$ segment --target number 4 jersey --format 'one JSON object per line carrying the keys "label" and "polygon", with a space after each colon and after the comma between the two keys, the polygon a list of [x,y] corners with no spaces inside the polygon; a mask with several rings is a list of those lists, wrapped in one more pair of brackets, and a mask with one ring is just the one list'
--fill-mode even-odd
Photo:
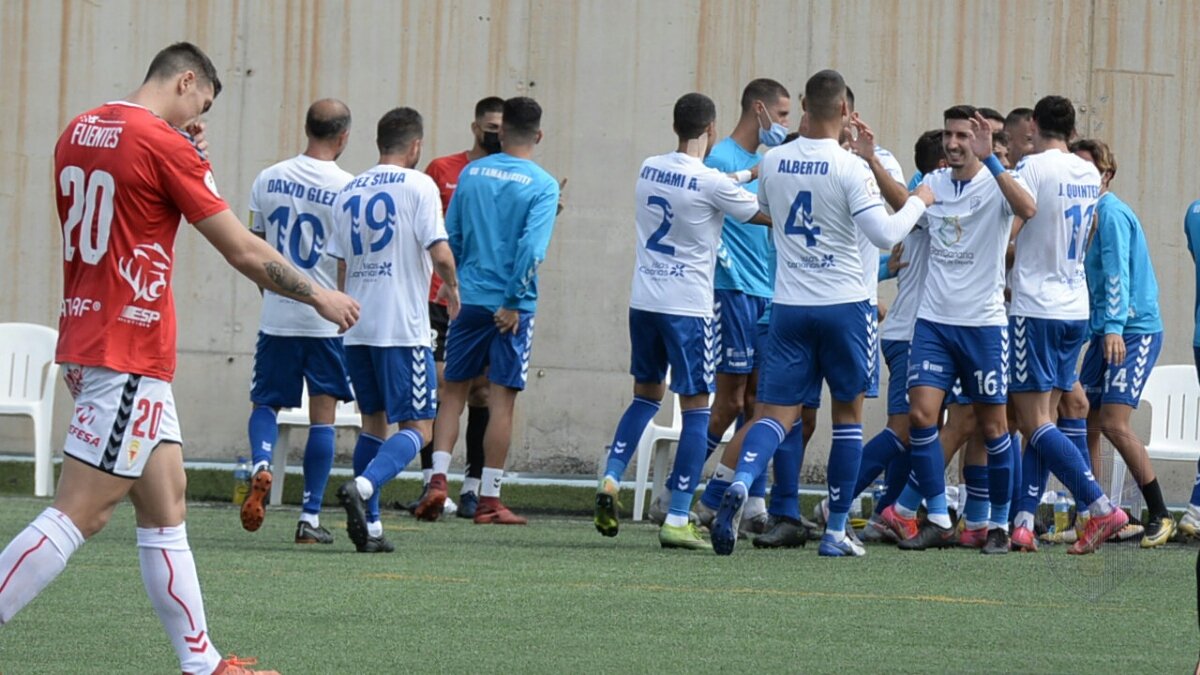
{"label": "number 4 jersey", "polygon": [[704,165],[701,160],[681,152],[673,152],[649,158],[643,163],[635,189],[637,204],[635,222],[638,240],[630,306],[642,311],[688,316],[709,317],[713,315],[714,266],[725,214],[739,222],[746,222],[759,211],[756,196],[740,187],[725,174]]}
{"label": "number 4 jersey", "polygon": [[193,146],[188,137],[145,108],[124,101],[106,104],[74,118],[60,137],[55,150],[56,201],[63,234],[64,296],[60,311],[59,340],[55,360],[171,381],[176,364],[176,327],[171,282],[175,239],[181,216],[193,224],[229,208],[217,192],[209,163]]}
{"label": "number 4 jersey", "polygon": [[[300,271],[324,288],[336,288],[337,261],[324,253],[324,248],[331,231],[333,220],[333,202],[338,192],[353,179],[352,174],[341,169],[335,162],[300,155],[264,169],[254,181],[250,198],[251,230],[261,235]],[[265,334],[278,336],[337,337],[337,326],[325,320],[311,307],[270,291],[264,291],[260,330]]]}

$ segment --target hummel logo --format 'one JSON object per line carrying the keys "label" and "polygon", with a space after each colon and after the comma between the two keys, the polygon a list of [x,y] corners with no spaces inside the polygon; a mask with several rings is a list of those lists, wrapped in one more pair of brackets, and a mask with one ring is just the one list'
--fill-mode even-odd
{"label": "hummel logo", "polygon": [[839,500],[841,492],[840,486],[829,485],[829,491],[830,499],[833,501]]}
{"label": "hummel logo", "polygon": [[625,453],[627,449],[627,441],[617,441],[613,446],[612,450],[613,454],[620,455]]}
{"label": "hummel logo", "polygon": [[690,488],[690,476],[680,476],[677,482],[679,490],[686,491]]}
{"label": "hummel logo", "polygon": [[748,452],[743,456],[747,462],[755,462],[757,459],[759,453],[755,452]]}

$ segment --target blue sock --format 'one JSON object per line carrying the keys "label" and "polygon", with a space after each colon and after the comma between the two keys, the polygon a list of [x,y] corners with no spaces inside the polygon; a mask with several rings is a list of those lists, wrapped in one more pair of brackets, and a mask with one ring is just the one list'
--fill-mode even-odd
{"label": "blue sock", "polygon": [[855,497],[854,488],[859,471],[863,449],[861,424],[834,424],[827,471],[830,500],[827,530],[833,532],[845,531],[846,523],[851,505]]}
{"label": "blue sock", "polygon": [[[911,471],[911,450],[905,447],[905,450],[894,457],[888,465],[885,475],[886,487],[881,499],[874,509],[875,514],[881,514],[883,510],[897,501],[907,485],[909,475]],[[918,493],[917,501],[919,507],[920,498]]]}
{"label": "blue sock", "polygon": [[[919,485],[916,481],[916,473],[914,469],[910,471],[908,479],[896,500],[895,504],[915,513],[919,509],[923,500],[922,493]],[[943,495],[943,504],[945,503]]]}
{"label": "blue sock", "polygon": [[705,460],[707,461],[722,441],[723,433],[719,434],[714,434],[709,431],[706,435],[706,451]]}
{"label": "blue sock", "polygon": [[1087,445],[1087,432],[1086,419],[1074,418],[1058,418],[1057,427],[1075,446],[1088,470],[1092,470],[1090,454]]}
{"label": "blue sock", "polygon": [[1025,512],[1036,514],[1042,491],[1048,478],[1045,460],[1039,454],[1038,450],[1030,443],[1026,441],[1021,466],[1021,476],[1014,516],[1018,513]]}
{"label": "blue sock", "polygon": [[937,426],[921,428],[913,428],[910,433],[913,472],[921,494],[925,498],[927,512],[932,515],[948,515],[948,511],[945,493],[943,450]]}
{"label": "blue sock", "polygon": [[[361,475],[370,463],[377,455],[384,440],[370,434],[360,433],[352,457],[352,464],[355,475]],[[367,518],[369,522],[375,522],[379,520],[380,514],[380,506],[379,491],[377,490],[367,502]]]}
{"label": "blue sock", "polygon": [[276,411],[269,406],[255,406],[249,418],[248,425],[248,431],[252,457],[252,466],[264,462],[270,465],[273,455],[273,449],[277,441],[278,429]]}
{"label": "blue sock", "polygon": [[1009,507],[1011,502],[1012,466],[1011,458],[1012,454],[1011,440],[1007,433],[996,438],[985,441],[987,452],[987,480],[989,491],[990,511],[990,527],[1002,528],[1008,523]]}
{"label": "blue sock", "polygon": [[310,427],[303,462],[304,497],[302,508],[303,512],[311,514],[319,514],[335,453],[335,432],[332,425],[314,425]]}
{"label": "blue sock", "polygon": [[706,441],[706,432],[710,418],[710,408],[705,407],[681,411],[682,427],[670,483],[671,491],[669,514],[687,516],[690,511],[695,489],[700,480],[704,462],[704,452]]}
{"label": "blue sock", "polygon": [[885,428],[864,445],[862,457],[855,487],[855,495],[860,494],[869,487],[891,462],[896,455],[902,453],[905,449],[898,436],[889,428]]}
{"label": "blue sock", "polygon": [[375,457],[368,465],[361,475],[369,480],[375,488],[375,495],[379,494],[383,486],[401,472],[419,452],[423,444],[422,434],[413,429],[403,429],[392,436],[380,446]]}
{"label": "blue sock", "polygon": [[1103,492],[1082,459],[1075,445],[1052,424],[1046,423],[1031,435],[1030,445],[1038,449],[1038,454],[1054,474],[1072,494],[1078,504],[1085,508],[1103,496]]}
{"label": "blue sock", "polygon": [[980,527],[986,527],[990,512],[989,501],[989,482],[988,467],[980,465],[967,465],[963,470],[967,492],[963,515],[965,522]]}
{"label": "blue sock", "polygon": [[743,438],[742,452],[737,465],[733,481],[749,485],[755,482],[759,476],[764,474],[773,455],[786,436],[783,426],[774,418],[762,418],[753,424]]}
{"label": "blue sock", "polygon": [[1200,507],[1200,463],[1198,461],[1197,472],[1192,493],[1188,504]]}
{"label": "blue sock", "polygon": [[767,492],[768,478],[768,472],[765,470],[759,474],[749,488],[749,496],[762,498],[766,496]]}
{"label": "blue sock", "polygon": [[1019,434],[1015,433],[1010,433],[1010,457],[1012,461],[1012,465],[1010,495],[1011,497],[1009,514],[1010,518],[1015,515],[1022,490],[1021,482],[1023,471],[1023,467],[1022,446]]}
{"label": "blue sock", "polygon": [[728,481],[712,478],[708,482],[700,500],[704,505],[715,511],[720,507],[720,504],[725,492],[731,483]]}
{"label": "blue sock", "polygon": [[771,490],[768,510],[769,514],[799,520],[799,476],[804,454],[802,423],[798,420],[777,448],[773,461],[774,482]]}
{"label": "blue sock", "polygon": [[659,402],[636,396],[635,395],[619,421],[609,453],[604,474],[619,483],[628,464],[635,452],[645,429],[660,408]]}

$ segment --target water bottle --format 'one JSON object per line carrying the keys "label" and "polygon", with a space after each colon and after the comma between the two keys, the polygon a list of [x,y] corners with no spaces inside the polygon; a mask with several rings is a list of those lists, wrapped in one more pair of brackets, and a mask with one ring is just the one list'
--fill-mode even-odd
{"label": "water bottle", "polygon": [[234,478],[235,482],[233,492],[232,500],[235,505],[241,505],[245,500],[249,492],[249,483],[251,475],[251,467],[248,459],[243,456],[239,456],[234,471]]}
{"label": "water bottle", "polygon": [[863,511],[862,498],[860,494],[854,498],[852,502],[849,515],[851,519],[858,519],[863,517]]}
{"label": "water bottle", "polygon": [[1065,532],[1069,529],[1070,511],[1070,503],[1065,491],[1059,491],[1054,506],[1054,532],[1059,533]]}
{"label": "water bottle", "polygon": [[886,492],[886,483],[881,479],[877,479],[872,485],[871,493],[872,505],[872,510],[876,509],[881,502]]}

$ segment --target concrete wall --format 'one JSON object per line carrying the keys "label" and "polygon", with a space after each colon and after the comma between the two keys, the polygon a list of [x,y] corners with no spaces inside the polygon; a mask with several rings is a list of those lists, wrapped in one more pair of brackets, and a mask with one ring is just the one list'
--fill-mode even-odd
{"label": "concrete wall", "polygon": [[[301,150],[303,109],[315,98],[334,95],[350,103],[357,120],[343,165],[353,172],[373,163],[373,123],[384,110],[404,103],[427,116],[426,159],[465,148],[473,103],[483,95],[532,95],[543,103],[545,136],[537,158],[552,174],[568,178],[567,203],[541,274],[543,291],[529,391],[522,397],[511,465],[520,470],[590,473],[630,395],[625,314],[632,260],[631,214],[634,171],[643,157],[673,147],[669,113],[676,96],[695,89],[717,100],[722,130],[732,128],[743,83],[756,76],[776,77],[797,94],[809,74],[822,67],[840,68],[858,95],[858,108],[910,172],[912,143],[921,131],[939,126],[941,109],[965,101],[1007,110],[1052,92],[1067,95],[1079,104],[1082,132],[1110,140],[1122,167],[1113,187],[1141,214],[1155,256],[1168,330],[1161,363],[1190,362],[1193,277],[1180,226],[1184,207],[1200,194],[1187,147],[1200,121],[1193,99],[1200,80],[1200,42],[1188,37],[1200,23],[1200,3],[1157,1],[874,2],[565,0],[285,2],[107,0],[48,2],[5,0],[0,3],[0,218],[9,245],[0,264],[0,318],[55,325],[60,291],[60,233],[52,207],[51,154],[55,139],[72,114],[135,89],[155,51],[171,41],[188,38],[206,49],[220,68],[226,88],[207,120],[219,187],[239,213],[244,213],[250,182],[262,167]],[[259,302],[254,286],[235,275],[193,231],[183,228],[179,240],[175,291],[180,311],[178,397],[191,457],[227,459],[242,450],[249,375]],[[26,452],[28,433],[20,422],[0,422],[0,450]],[[60,387],[55,436],[60,439],[71,407]],[[881,406],[869,405],[868,434],[882,423]],[[820,430],[812,458],[823,456],[828,431]]]}

